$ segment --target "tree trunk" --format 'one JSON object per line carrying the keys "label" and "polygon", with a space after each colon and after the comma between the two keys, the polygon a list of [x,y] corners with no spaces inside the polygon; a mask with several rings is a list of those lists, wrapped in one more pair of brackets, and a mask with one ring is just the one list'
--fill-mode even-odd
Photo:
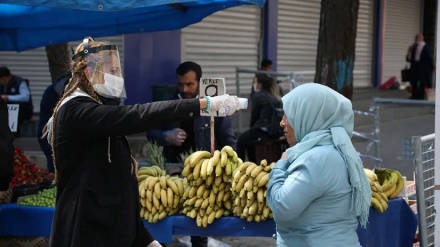
{"label": "tree trunk", "polygon": [[49,65],[49,69],[51,76],[52,83],[55,83],[56,79],[69,69],[70,65],[70,55],[68,51],[68,44],[66,43],[62,43],[64,44],[60,44],[48,46],[45,47]]}
{"label": "tree trunk", "polygon": [[324,84],[336,90],[346,97],[351,100],[353,92],[353,71],[355,59],[355,45],[357,29],[357,24],[359,5],[359,0],[321,0],[320,24],[317,56],[316,65],[315,82]]}

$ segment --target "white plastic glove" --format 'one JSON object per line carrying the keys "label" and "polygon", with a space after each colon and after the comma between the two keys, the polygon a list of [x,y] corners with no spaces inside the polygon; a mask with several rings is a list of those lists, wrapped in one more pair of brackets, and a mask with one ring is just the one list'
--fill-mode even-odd
{"label": "white plastic glove", "polygon": [[187,136],[186,132],[183,130],[179,128],[174,128],[176,129],[169,130],[165,132],[165,141],[172,145],[177,146],[181,146],[184,141],[186,140]]}
{"label": "white plastic glove", "polygon": [[232,96],[230,95],[226,94],[224,95],[212,97],[210,98],[211,102],[210,111],[214,112],[218,111],[221,116],[231,115],[236,112],[239,108],[239,101],[237,96]]}

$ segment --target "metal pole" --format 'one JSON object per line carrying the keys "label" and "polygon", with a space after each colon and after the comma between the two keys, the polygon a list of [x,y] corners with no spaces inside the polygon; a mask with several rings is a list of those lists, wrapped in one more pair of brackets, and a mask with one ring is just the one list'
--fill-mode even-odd
{"label": "metal pole", "polygon": [[[240,68],[236,67],[236,94],[239,98],[240,96],[240,82],[239,73],[239,69]],[[243,120],[242,119],[242,111],[238,111],[238,127],[240,134],[243,133],[242,124]]]}
{"label": "metal pole", "polygon": [[374,137],[376,141],[374,143],[375,148],[376,164],[375,168],[380,167],[381,163],[380,146],[380,113],[379,106],[376,102],[376,98],[377,99],[376,97],[373,102],[374,120]]}
{"label": "metal pole", "polygon": [[[438,72],[439,70],[439,66],[436,66],[435,77],[436,81],[435,86],[435,90],[436,94],[435,99],[435,132],[439,134],[440,128],[440,111],[438,110],[440,106],[439,104],[440,100],[440,77]],[[434,202],[434,208],[440,208],[440,191],[438,188],[440,184],[440,169],[435,169],[435,173]],[[437,35],[440,31],[440,20],[439,16],[440,8],[440,4],[437,2],[436,22],[436,50],[435,48],[436,54],[436,62],[440,61],[440,40]],[[440,246],[440,226],[440,217],[435,217],[435,224],[434,237],[435,246]],[[437,147],[434,152],[435,157],[440,157],[440,148]],[[440,159],[434,159],[435,167],[440,167]],[[435,138],[435,146],[440,147],[440,143],[439,138]]]}
{"label": "metal pole", "polygon": [[420,136],[416,136],[412,138],[414,147],[414,162],[416,177],[416,186],[417,208],[419,232],[420,246],[423,247],[427,247],[428,245],[427,229],[426,216],[426,209],[424,191],[425,191],[424,184],[423,172],[422,151],[422,141]]}

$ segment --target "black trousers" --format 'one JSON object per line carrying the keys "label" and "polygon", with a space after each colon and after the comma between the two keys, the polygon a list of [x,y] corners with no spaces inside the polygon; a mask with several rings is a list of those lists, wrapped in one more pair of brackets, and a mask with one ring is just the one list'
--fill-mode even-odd
{"label": "black trousers", "polygon": [[208,239],[207,237],[197,236],[191,236],[191,241],[192,247],[207,247]]}
{"label": "black trousers", "polygon": [[418,81],[411,81],[411,85],[412,89],[411,94],[412,92],[411,99],[415,99],[424,100],[426,96],[426,83],[420,80],[416,80]]}
{"label": "black trousers", "polygon": [[244,162],[246,159],[246,152],[248,158],[247,160],[255,163],[256,161],[255,143],[256,141],[272,139],[272,137],[267,132],[260,129],[249,129],[249,130],[245,132],[240,135],[237,141],[237,154]]}

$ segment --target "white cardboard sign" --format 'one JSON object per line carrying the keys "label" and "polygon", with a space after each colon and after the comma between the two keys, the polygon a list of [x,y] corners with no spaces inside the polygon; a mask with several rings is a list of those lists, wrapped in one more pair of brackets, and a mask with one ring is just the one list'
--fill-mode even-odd
{"label": "white cardboard sign", "polygon": [[[213,96],[217,96],[226,94],[225,82],[225,78],[202,78],[200,79],[199,92],[199,96],[201,97],[208,96],[212,97]],[[210,116],[210,114],[208,113],[201,112],[201,116]],[[214,116],[218,117],[220,113],[217,112],[213,114],[215,115]]]}
{"label": "white cardboard sign", "polygon": [[19,105],[17,104],[8,104],[8,110],[9,126],[12,132],[17,132],[18,116],[19,109]]}

